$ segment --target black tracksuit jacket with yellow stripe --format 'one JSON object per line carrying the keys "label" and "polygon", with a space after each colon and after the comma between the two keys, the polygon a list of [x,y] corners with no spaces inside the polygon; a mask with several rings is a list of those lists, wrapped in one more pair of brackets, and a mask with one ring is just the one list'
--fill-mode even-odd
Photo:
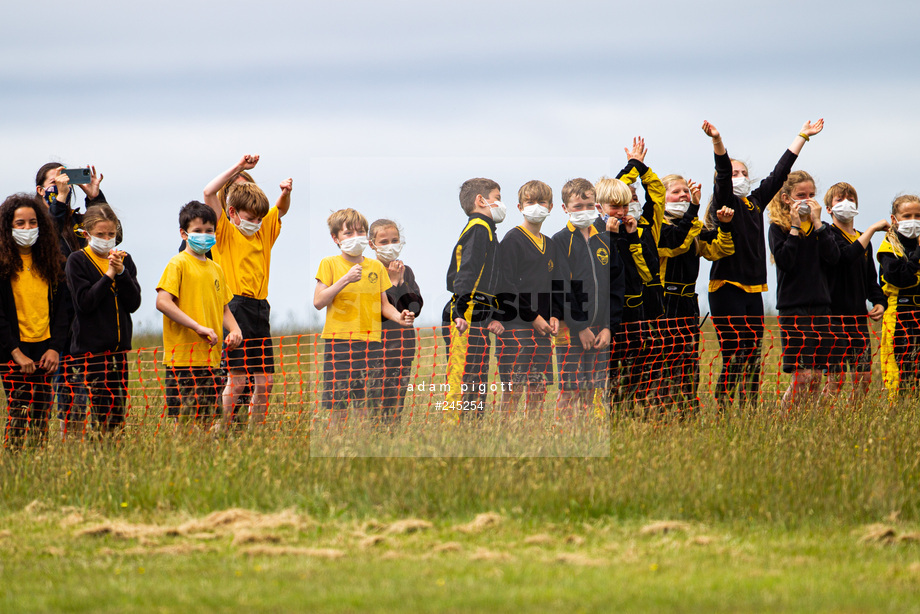
{"label": "black tracksuit jacket with yellow stripe", "polygon": [[881,287],[888,299],[887,304],[888,308],[903,310],[914,310],[920,308],[920,247],[916,238],[910,239],[898,234],[902,250],[896,249],[887,238],[880,245],[877,255]]}
{"label": "black tracksuit jacket with yellow stripe", "polygon": [[486,326],[493,318],[496,307],[496,295],[500,279],[500,271],[497,263],[499,242],[496,236],[496,225],[490,217],[477,213],[473,213],[462,231],[452,254],[446,277],[448,291],[452,293],[451,301],[444,309],[445,322],[450,322],[458,318],[463,318],[480,326]]}
{"label": "black tracksuit jacket with yellow stripe", "polygon": [[[665,188],[659,178],[647,165],[636,159],[630,159],[625,167],[618,173],[617,178],[628,185],[640,180],[646,195],[646,199],[640,219],[637,234],[641,247],[632,247],[636,244],[621,231],[621,235],[617,237],[618,248],[626,264],[627,274],[624,321],[635,321],[656,319],[663,315],[663,290],[659,270],[658,246],[664,214]],[[634,273],[639,275],[640,283],[637,287]],[[635,271],[630,271],[630,260],[635,266]]]}
{"label": "black tracksuit jacket with yellow stripe", "polygon": [[662,225],[658,248],[660,264],[660,273],[665,295],[666,317],[696,317],[698,309],[679,313],[681,301],[668,301],[668,296],[677,296],[684,297],[696,304],[696,287],[701,257],[711,261],[716,261],[733,253],[735,248],[731,231],[731,223],[720,223],[717,229],[705,229],[697,216],[700,206],[692,204],[681,218],[671,223],[666,219]]}

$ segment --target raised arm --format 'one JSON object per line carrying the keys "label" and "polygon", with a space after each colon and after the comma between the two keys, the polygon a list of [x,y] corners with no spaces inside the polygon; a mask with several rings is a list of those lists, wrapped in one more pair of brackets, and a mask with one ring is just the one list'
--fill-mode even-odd
{"label": "raised arm", "polygon": [[824,125],[823,117],[813,124],[809,121],[805,122],[799,134],[794,139],[788,150],[797,155],[800,153],[805,143],[813,136],[821,132]]}
{"label": "raised arm", "polygon": [[280,185],[281,193],[276,203],[279,213],[279,217],[283,217],[288,211],[290,207],[292,187],[292,178],[286,178]]}
{"label": "raised arm", "polygon": [[720,134],[716,127],[709,122],[704,120],[702,127],[704,133],[712,139],[714,154],[718,156],[724,156],[727,152],[722,141]]}
{"label": "raised arm", "polygon": [[249,170],[255,167],[259,160],[259,155],[244,155],[237,164],[231,167],[211,180],[204,189],[204,203],[213,209],[219,220],[223,214],[223,205],[217,196],[219,190],[235,176],[242,171]]}

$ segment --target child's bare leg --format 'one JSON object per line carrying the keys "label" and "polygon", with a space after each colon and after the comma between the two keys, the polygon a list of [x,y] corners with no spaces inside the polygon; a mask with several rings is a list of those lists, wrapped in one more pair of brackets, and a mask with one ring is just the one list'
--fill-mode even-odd
{"label": "child's bare leg", "polygon": [[782,401],[782,406],[783,410],[789,410],[791,406],[800,402],[803,396],[810,396],[815,378],[815,372],[810,369],[796,370],[793,375],[793,379],[783,396]]}
{"label": "child's bare leg", "polygon": [[264,425],[267,415],[267,409],[269,397],[273,386],[273,375],[269,373],[257,374],[253,376],[254,382],[251,409],[252,413],[250,419],[249,428],[251,429]]}
{"label": "child's bare leg", "polygon": [[227,383],[223,391],[221,400],[222,412],[220,423],[221,430],[227,430],[233,415],[235,405],[239,396],[245,388],[249,377],[241,370],[231,370],[227,380]]}

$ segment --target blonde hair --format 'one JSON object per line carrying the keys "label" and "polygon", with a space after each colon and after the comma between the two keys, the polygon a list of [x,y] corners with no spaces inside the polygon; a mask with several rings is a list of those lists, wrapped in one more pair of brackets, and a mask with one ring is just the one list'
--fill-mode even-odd
{"label": "blonde hair", "polygon": [[[676,182],[683,182],[686,186],[688,184],[685,178],[680,175],[676,174],[671,174],[664,176],[661,180],[666,193],[670,186],[670,185]],[[665,215],[668,216],[675,217],[670,214],[665,211]]]}
{"label": "blonde hair", "polygon": [[255,183],[255,181],[251,175],[246,171],[242,171],[236,174],[218,190],[217,196],[222,207],[226,207],[228,195],[230,187],[236,183],[238,178],[242,177],[246,182]]}
{"label": "blonde hair", "polygon": [[[906,258],[906,253],[904,248],[897,233],[894,225],[891,225],[886,233],[886,239],[891,245],[896,256]],[[896,217],[902,205],[908,203],[915,203],[920,204],[920,199],[917,195],[905,194],[896,197],[892,203],[891,214]]]}
{"label": "blonde hair", "polygon": [[844,182],[838,182],[829,188],[825,194],[824,199],[824,204],[827,209],[830,209],[833,203],[834,198],[839,197],[849,198],[858,206],[858,199],[856,191],[854,187],[848,183]]}
{"label": "blonde hair", "polygon": [[791,228],[791,220],[790,205],[783,202],[782,195],[790,196],[793,189],[796,185],[806,182],[815,183],[813,177],[805,171],[800,170],[791,172],[781,188],[768,205],[771,222],[781,227],[788,233]]}
{"label": "blonde hair", "polygon": [[566,205],[573,197],[588,198],[589,194],[596,197],[596,192],[593,184],[585,178],[576,178],[570,180],[565,183],[561,191],[562,202]]}
{"label": "blonde hair", "polygon": [[552,188],[547,184],[541,181],[535,180],[531,180],[521,186],[518,192],[518,203],[522,204],[527,201],[544,202],[551,204],[553,203],[553,197]]}
{"label": "blonde hair", "polygon": [[327,224],[333,238],[337,238],[338,233],[347,225],[349,229],[357,231],[362,231],[366,232],[368,228],[368,223],[366,218],[356,210],[349,208],[334,211],[327,219]]}
{"label": "blonde hair", "polygon": [[237,183],[230,186],[227,201],[227,208],[232,207],[238,211],[243,211],[251,214],[261,219],[268,213],[270,206],[266,195],[257,184],[250,182]]}
{"label": "blonde hair", "polygon": [[599,179],[595,184],[595,188],[596,202],[601,205],[628,206],[632,199],[633,193],[629,186],[621,180],[604,176]]}
{"label": "blonde hair", "polygon": [[117,216],[108,204],[100,204],[88,207],[83,216],[83,229],[87,232],[91,232],[98,223],[106,221],[115,223],[116,232],[120,231],[121,225]]}

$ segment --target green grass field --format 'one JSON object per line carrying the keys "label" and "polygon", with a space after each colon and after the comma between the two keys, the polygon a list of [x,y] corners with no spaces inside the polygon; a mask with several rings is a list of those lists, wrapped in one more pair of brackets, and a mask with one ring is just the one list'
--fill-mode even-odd
{"label": "green grass field", "polygon": [[[507,420],[469,424],[433,418],[426,398],[412,399],[414,421],[390,433],[353,424],[325,442],[340,446],[335,457],[317,457],[311,430],[325,424],[315,408],[315,349],[305,336],[282,352],[285,372],[274,397],[274,422],[262,432],[217,440],[203,432],[158,428],[161,400],[154,385],[135,384],[132,417],[125,442],[61,442],[53,436],[47,447],[0,455],[0,610],[14,612],[75,611],[335,611],[464,612],[523,611],[833,612],[920,611],[920,406],[911,398],[890,407],[876,382],[865,404],[807,407],[782,416],[772,400],[786,381],[768,368],[763,407],[719,418],[708,402],[699,420],[651,422],[626,417],[555,426],[547,408]],[[507,452],[504,458],[436,456],[444,451]],[[573,438],[590,451],[605,445],[606,456],[582,457],[570,454]],[[430,353],[418,377],[428,377],[441,359]]]}

